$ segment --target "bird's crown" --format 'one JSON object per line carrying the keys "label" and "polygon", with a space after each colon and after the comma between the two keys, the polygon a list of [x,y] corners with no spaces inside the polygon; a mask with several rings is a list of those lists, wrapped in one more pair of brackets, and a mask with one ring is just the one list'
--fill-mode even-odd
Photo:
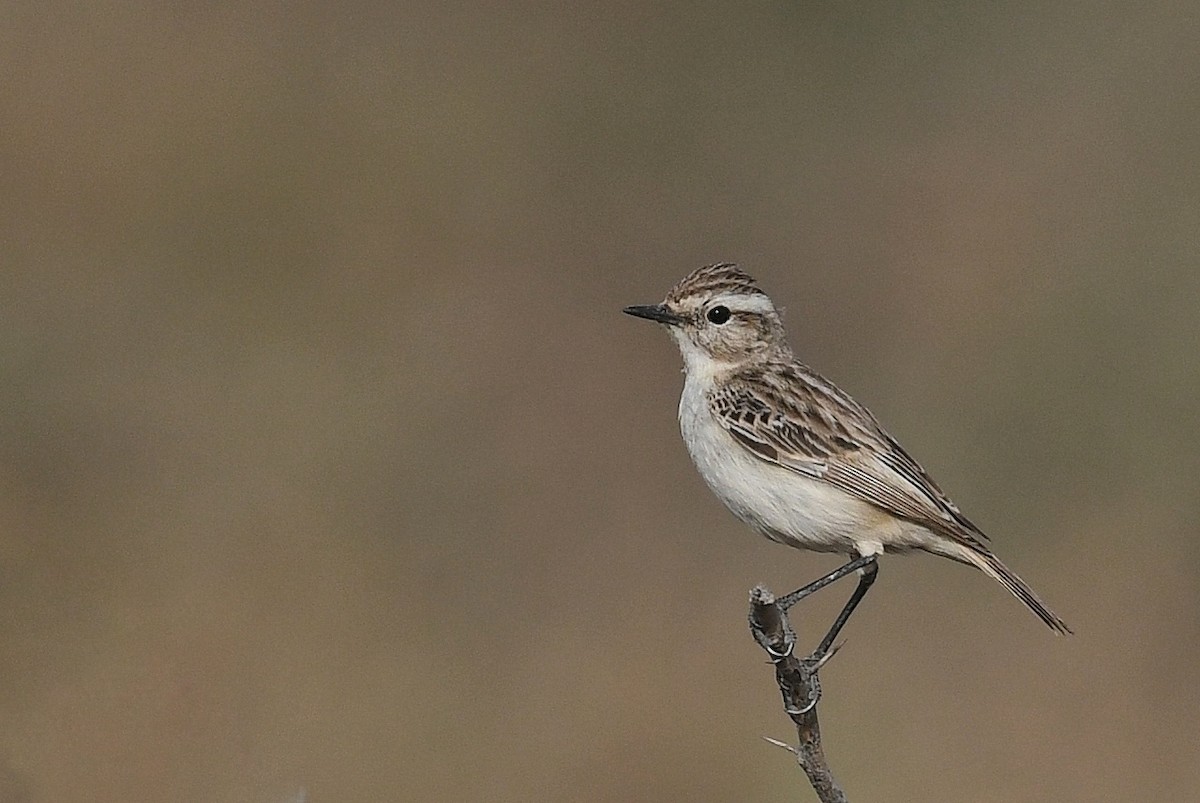
{"label": "bird's crown", "polygon": [[686,299],[722,295],[765,295],[753,278],[732,263],[717,263],[696,269],[678,282],[667,294],[666,301],[667,305],[676,305]]}

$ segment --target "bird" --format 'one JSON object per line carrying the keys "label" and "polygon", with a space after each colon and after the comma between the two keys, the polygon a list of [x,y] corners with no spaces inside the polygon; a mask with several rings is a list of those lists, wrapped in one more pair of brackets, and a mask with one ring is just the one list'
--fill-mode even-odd
{"label": "bird", "polygon": [[778,601],[784,609],[842,577],[858,572],[859,583],[812,657],[818,659],[828,653],[842,628],[876,579],[880,554],[919,550],[972,566],[999,582],[1057,634],[1071,634],[1071,629],[1025,582],[993,553],[986,536],[952,501],[867,408],[793,355],[778,309],[753,278],[731,262],[701,266],[675,284],[661,304],[626,306],[622,312],[664,325],[682,354],[685,378],[678,409],[679,426],[689,454],[706,484],[736,517],[770,540],[799,549],[847,555],[850,562]]}

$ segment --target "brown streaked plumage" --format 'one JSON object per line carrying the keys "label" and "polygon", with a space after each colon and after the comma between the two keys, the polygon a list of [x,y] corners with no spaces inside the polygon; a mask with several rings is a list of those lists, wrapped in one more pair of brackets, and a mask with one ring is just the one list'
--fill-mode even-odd
{"label": "brown streaked plumage", "polygon": [[[1069,633],[1069,628],[988,548],[986,535],[970,521],[864,406],[793,356],[777,310],[754,280],[734,265],[723,263],[699,268],[674,286],[661,305],[627,308],[627,312],[665,324],[683,353],[687,378],[680,406],[680,424],[690,452],[706,482],[736,515],[773,540],[807,549],[845,552],[856,558],[918,549],[973,565],[997,580],[1056,632]],[[875,566],[871,562],[857,592],[825,640],[829,643],[874,578]]]}
{"label": "brown streaked plumage", "polygon": [[666,301],[668,305],[681,303],[685,299],[716,293],[736,293],[746,295],[765,295],[754,279],[732,263],[717,263],[712,265],[701,267],[679,281],[668,293]]}

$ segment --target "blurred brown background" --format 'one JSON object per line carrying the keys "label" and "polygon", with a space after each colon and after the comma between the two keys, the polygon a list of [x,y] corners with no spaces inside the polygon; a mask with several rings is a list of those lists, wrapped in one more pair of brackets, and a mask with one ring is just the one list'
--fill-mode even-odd
{"label": "blurred brown background", "polygon": [[[826,747],[853,801],[1200,800],[1199,546],[1200,322],[1200,13],[1194,3],[994,5],[792,4],[405,4],[114,4],[8,3],[0,21],[1,311],[0,326],[0,801],[287,801],[477,800],[786,801],[813,799],[789,757],[759,738],[795,736],[744,620],[747,589],[760,580],[783,593],[837,564],[759,540],[721,508],[696,477],[675,428],[680,359],[662,331],[619,314],[623,304],[657,301],[682,274],[707,261],[738,260],[784,306],[796,351],[868,404],[994,539],[997,549],[1079,632],[1058,640],[991,580],[930,557],[890,558],[824,678]],[[851,585],[816,598],[797,619],[815,643]]]}

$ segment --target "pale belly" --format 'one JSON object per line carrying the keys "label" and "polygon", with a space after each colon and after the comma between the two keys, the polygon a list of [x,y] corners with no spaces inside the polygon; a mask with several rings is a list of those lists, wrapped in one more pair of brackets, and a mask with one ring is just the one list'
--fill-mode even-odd
{"label": "pale belly", "polygon": [[778,466],[757,457],[738,443],[709,413],[703,395],[685,384],[679,417],[682,434],[694,462],[705,482],[734,515],[768,538],[789,545],[814,551],[864,555],[926,547],[933,534],[924,528],[902,520],[827,483]]}

